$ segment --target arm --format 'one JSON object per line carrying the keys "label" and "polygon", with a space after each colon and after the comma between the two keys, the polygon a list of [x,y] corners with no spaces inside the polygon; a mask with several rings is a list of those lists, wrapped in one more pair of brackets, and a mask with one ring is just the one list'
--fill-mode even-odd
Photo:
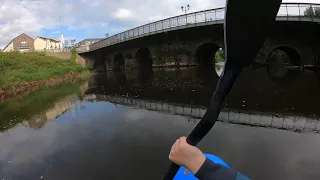
{"label": "arm", "polygon": [[189,145],[186,141],[186,137],[182,137],[178,139],[175,142],[172,147],[169,155],[169,159],[176,164],[181,165],[190,170],[198,179],[203,180],[250,180],[240,173],[231,169],[229,169],[222,165],[215,163],[209,159],[207,159],[201,151],[197,147]]}
{"label": "arm", "polygon": [[195,174],[196,177],[201,180],[236,180],[236,171],[229,169],[219,164],[215,164],[215,163],[208,159],[207,158],[200,168]]}
{"label": "arm", "polygon": [[249,178],[238,172],[231,169],[229,169],[219,164],[217,164],[208,159],[205,160],[205,161],[198,171],[195,175],[198,179],[203,180],[250,180]]}

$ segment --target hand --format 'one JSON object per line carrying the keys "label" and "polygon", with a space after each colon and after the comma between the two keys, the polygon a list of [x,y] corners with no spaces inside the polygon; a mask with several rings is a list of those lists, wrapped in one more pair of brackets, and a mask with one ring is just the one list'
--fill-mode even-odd
{"label": "hand", "polygon": [[205,161],[206,159],[204,155],[197,147],[189,145],[186,141],[186,137],[180,137],[180,138],[176,140],[172,147],[169,155],[169,159],[173,162],[179,165],[183,166],[188,169],[193,173],[196,174]]}

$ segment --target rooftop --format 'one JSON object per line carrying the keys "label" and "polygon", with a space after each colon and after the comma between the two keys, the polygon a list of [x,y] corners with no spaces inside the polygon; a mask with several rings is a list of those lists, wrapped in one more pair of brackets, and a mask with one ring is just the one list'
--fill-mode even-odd
{"label": "rooftop", "polygon": [[57,40],[53,38],[50,38],[38,36],[37,38],[41,38],[42,39],[56,42],[60,42],[60,40]]}

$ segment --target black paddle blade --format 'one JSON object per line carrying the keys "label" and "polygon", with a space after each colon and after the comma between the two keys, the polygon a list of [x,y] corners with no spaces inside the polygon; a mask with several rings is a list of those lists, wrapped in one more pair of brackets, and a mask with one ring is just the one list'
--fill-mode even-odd
{"label": "black paddle blade", "polygon": [[249,66],[262,46],[264,42],[270,27],[274,25],[276,16],[282,1],[283,0],[227,0],[226,6],[225,21],[224,26],[225,40],[226,66],[235,67],[241,67]]}
{"label": "black paddle blade", "polygon": [[[243,68],[249,65],[253,60],[263,44],[268,31],[275,21],[276,16],[282,0],[228,0],[226,4],[226,10],[224,27],[225,33],[225,44],[226,62],[224,71],[218,83],[209,106],[204,116],[188,137],[187,142],[192,145],[196,145],[208,133],[215,123],[218,117],[225,98],[230,91],[236,79]],[[164,180],[172,180],[180,167],[179,165],[172,163],[167,173],[164,178]]]}

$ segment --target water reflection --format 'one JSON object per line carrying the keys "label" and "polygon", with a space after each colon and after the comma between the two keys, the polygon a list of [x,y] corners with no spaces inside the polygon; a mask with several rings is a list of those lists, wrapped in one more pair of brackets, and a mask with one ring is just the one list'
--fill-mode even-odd
{"label": "water reflection", "polygon": [[[286,76],[282,80],[274,79],[268,72],[268,68],[250,68],[243,71],[243,72],[235,84],[231,92],[226,101],[225,108],[237,112],[250,114],[255,113],[279,116],[300,116],[318,119],[320,115],[320,98],[318,95],[320,88],[319,82],[315,72],[309,71],[302,71],[298,69],[290,69]],[[173,69],[169,70],[159,69],[155,69],[152,73],[134,72],[109,72],[106,74],[98,74],[89,81],[89,90],[85,93],[89,93],[134,97],[159,101],[196,105],[207,106],[209,102],[218,79],[213,71],[194,68],[186,68],[182,69]],[[121,81],[116,79],[121,76]],[[144,80],[139,79],[144,76]]]}
{"label": "water reflection", "polygon": [[61,115],[66,112],[70,110],[75,108],[73,104],[74,101],[82,98],[82,95],[87,88],[88,84],[84,81],[80,81],[74,84],[63,84],[59,86],[50,88],[45,88],[32,93],[22,97],[5,101],[0,104],[0,132],[7,130],[15,126],[20,123],[27,127],[34,128],[39,128],[43,127],[46,122],[50,120],[54,120]]}
{"label": "water reflection", "polygon": [[[0,120],[1,124],[0,141],[0,179],[59,179],[63,180],[94,179],[161,179],[169,164],[167,157],[169,149],[176,137],[189,134],[203,114],[218,80],[214,70],[208,71],[196,68],[183,68],[181,69],[156,69],[148,71],[109,72],[95,75],[85,84],[73,84],[35,92],[21,99],[10,100],[0,105]],[[320,148],[318,135],[313,133],[298,133],[273,129],[252,127],[218,122],[199,146],[203,151],[216,154],[226,160],[233,167],[239,169],[253,179],[315,179],[319,178]],[[298,71],[299,76],[288,83],[271,79],[265,68],[255,69],[246,69],[235,85],[220,116],[220,120],[240,124],[251,124],[289,129],[293,127],[301,129],[317,130],[320,126],[319,121],[310,123],[310,119],[315,120],[319,119],[319,100],[317,94],[320,89],[318,76],[314,72]]]}
{"label": "water reflection", "polygon": [[225,63],[226,62],[217,62],[219,63],[215,63],[215,70],[218,76],[220,77],[224,69]]}

